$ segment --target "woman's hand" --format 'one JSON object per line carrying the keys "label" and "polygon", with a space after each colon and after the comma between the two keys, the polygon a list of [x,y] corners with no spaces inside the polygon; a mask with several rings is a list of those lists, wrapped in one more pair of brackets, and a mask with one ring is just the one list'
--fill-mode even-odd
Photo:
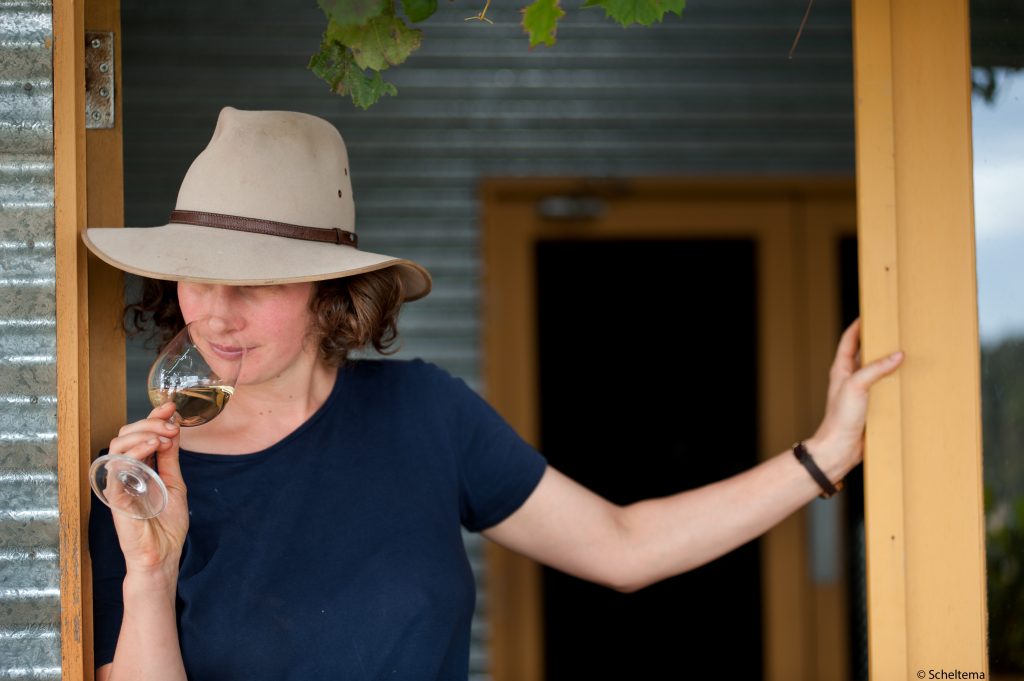
{"label": "woman's hand", "polygon": [[120,545],[125,558],[128,577],[137,576],[148,579],[167,580],[167,589],[173,589],[176,585],[179,560],[189,523],[185,485],[182,478],[178,459],[180,429],[176,421],[174,404],[169,402],[152,410],[147,418],[124,426],[110,443],[109,452],[143,460],[155,453],[158,472],[167,489],[168,499],[166,508],[156,517],[145,520],[134,519],[118,513],[112,513]]}
{"label": "woman's hand", "polygon": [[813,437],[806,441],[807,449],[833,482],[844,477],[846,473],[862,461],[865,424],[869,390],[874,383],[895,371],[905,358],[902,352],[897,352],[861,367],[860,348],[860,331],[861,321],[858,317],[843,333],[831,368],[825,417]]}

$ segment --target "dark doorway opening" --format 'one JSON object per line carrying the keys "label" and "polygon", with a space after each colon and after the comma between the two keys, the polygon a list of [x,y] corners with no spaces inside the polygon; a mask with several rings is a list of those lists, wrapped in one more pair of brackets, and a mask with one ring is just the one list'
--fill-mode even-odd
{"label": "dark doorway opening", "polygon": [[[866,558],[863,466],[857,466],[845,477],[846,499],[846,534],[848,538],[847,573],[852,577],[848,582],[847,600],[848,604],[851,660],[850,678],[854,681],[867,681],[869,677],[868,654]],[[841,323],[837,333],[841,333],[859,314],[858,246],[856,236],[846,236],[839,239],[837,245]]]}
{"label": "dark doorway opening", "polygon": [[[537,295],[541,408],[541,449],[556,468],[615,503],[622,504],[696,488],[744,471],[757,463],[758,426],[756,242],[749,239],[541,241],[537,245]],[[627,595],[545,568],[543,581],[546,675],[547,681],[568,681],[583,678],[718,678],[725,668],[735,679],[762,677],[762,611],[759,539],[701,567]]]}

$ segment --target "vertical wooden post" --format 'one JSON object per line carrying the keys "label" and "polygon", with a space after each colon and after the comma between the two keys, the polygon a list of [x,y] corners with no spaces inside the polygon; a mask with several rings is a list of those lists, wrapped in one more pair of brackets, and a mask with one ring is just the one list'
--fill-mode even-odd
{"label": "vertical wooden post", "polygon": [[[126,420],[125,341],[121,324],[124,294],[124,275],[89,252],[88,258],[89,340],[92,351],[90,356],[91,436],[90,454],[94,455],[109,443]],[[87,197],[87,226],[92,227],[108,227],[124,225],[123,138],[120,0],[85,0],[85,18],[87,30],[114,33],[114,124],[112,128],[86,130],[88,192]]]}
{"label": "vertical wooden post", "polygon": [[[83,468],[91,462],[91,458],[113,438],[126,420],[125,341],[121,325],[124,295],[124,274],[88,252],[87,265],[89,439],[88,450],[81,453]],[[114,127],[85,130],[87,193],[86,228],[124,225],[123,138],[120,0],[85,0],[85,27],[90,31],[112,32],[114,39],[113,61],[114,75]],[[88,482],[83,482],[81,508],[83,523],[82,573],[83,577],[83,678],[92,679],[94,671],[92,628],[91,562],[89,557],[85,532],[91,497]]]}
{"label": "vertical wooden post", "polygon": [[988,672],[986,648],[987,611],[981,453],[979,355],[973,224],[968,9],[966,0],[936,3],[919,0],[857,0],[854,7],[854,25],[860,269],[864,355],[868,361],[899,347],[907,354],[899,373],[873,389],[868,419],[865,473],[870,668],[872,680],[927,678],[930,670]]}
{"label": "vertical wooden post", "polygon": [[83,614],[87,612],[88,572],[83,570],[83,543],[86,512],[82,500],[88,485],[86,478],[89,444],[89,400],[87,266],[86,251],[79,238],[79,230],[86,224],[84,18],[83,0],[54,0],[53,8],[54,151],[58,432],[58,477],[60,532],[60,565],[62,678],[68,681],[82,679],[90,643]]}
{"label": "vertical wooden post", "polygon": [[[60,530],[62,639],[62,678],[66,680],[92,679],[93,673],[91,610],[91,573],[86,534],[90,495],[87,474],[92,455],[110,439],[125,419],[125,355],[120,323],[123,295],[123,275],[88,255],[78,235],[87,225],[110,226],[123,224],[123,183],[119,0],[55,0],[53,7],[54,39],[54,115],[58,368],[58,471]],[[115,128],[85,131],[85,27],[91,30],[114,32]]]}

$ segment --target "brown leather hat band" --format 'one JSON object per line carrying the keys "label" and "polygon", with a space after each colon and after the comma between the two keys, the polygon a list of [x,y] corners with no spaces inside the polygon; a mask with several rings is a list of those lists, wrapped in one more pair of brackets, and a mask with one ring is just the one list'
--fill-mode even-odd
{"label": "brown leather hat band", "polygon": [[170,222],[187,224],[278,236],[303,240],[327,242],[358,248],[358,239],[355,233],[337,228],[317,228],[253,218],[196,211],[174,210],[170,216]]}

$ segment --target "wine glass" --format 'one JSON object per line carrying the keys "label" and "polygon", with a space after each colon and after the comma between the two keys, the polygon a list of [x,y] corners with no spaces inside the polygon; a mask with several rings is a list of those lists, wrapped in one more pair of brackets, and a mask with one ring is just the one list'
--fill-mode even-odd
{"label": "wine glass", "polygon": [[[176,404],[176,417],[181,427],[198,426],[216,417],[225,407],[233,393],[245,353],[245,346],[229,332],[226,321],[217,317],[204,317],[188,323],[163,349],[152,364],[148,377],[148,397],[155,408],[171,400]],[[151,465],[124,454],[107,454],[96,459],[90,469],[90,482],[97,497],[114,511],[139,519],[155,518],[166,506],[168,497],[165,485],[151,466],[155,459],[155,453],[146,459]]]}

